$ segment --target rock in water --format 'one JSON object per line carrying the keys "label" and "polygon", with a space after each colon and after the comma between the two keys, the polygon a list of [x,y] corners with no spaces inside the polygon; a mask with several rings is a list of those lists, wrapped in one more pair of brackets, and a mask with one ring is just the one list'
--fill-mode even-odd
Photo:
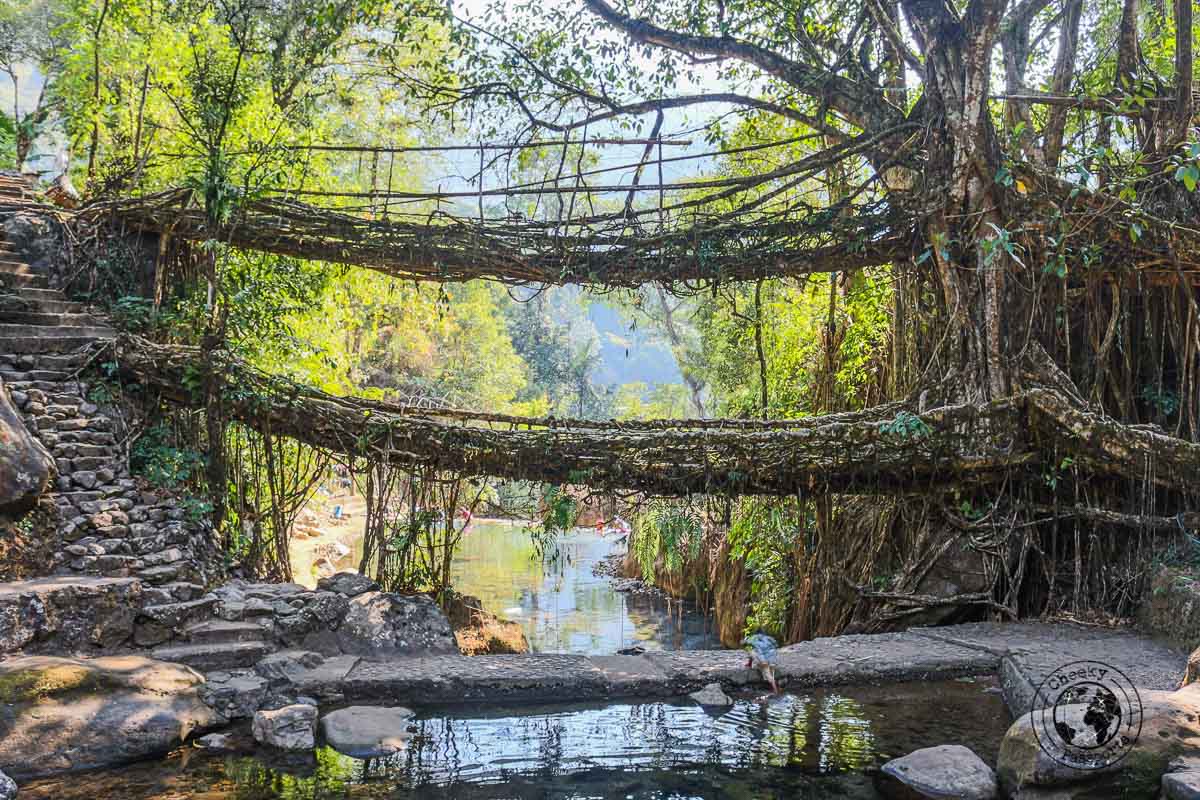
{"label": "rock in water", "polygon": [[199,748],[215,752],[232,752],[237,749],[232,736],[228,734],[220,733],[213,733],[202,736],[195,740],[195,745]]}
{"label": "rock in water", "polygon": [[414,712],[402,707],[354,706],[331,712],[321,719],[321,730],[328,744],[340,753],[357,758],[387,757],[403,749],[411,736],[406,727]]}
{"label": "rock in water", "polygon": [[1162,800],[1200,800],[1200,772],[1190,771],[1189,772],[1169,773],[1162,777]]}
{"label": "rock in water", "polygon": [[958,745],[943,745],[919,750],[885,763],[877,777],[877,784],[881,793],[891,800],[994,800],[997,796],[997,781],[993,770],[968,748]]}
{"label": "rock in water", "polygon": [[336,634],[339,647],[346,654],[370,657],[436,653],[459,653],[457,644],[447,617],[430,597],[420,595],[408,596],[382,592],[367,592],[353,598]]}
{"label": "rock in water", "polygon": [[17,797],[18,787],[14,780],[7,775],[0,771],[0,800],[13,800]]}
{"label": "rock in water", "polygon": [[252,724],[252,734],[256,741],[284,750],[312,750],[315,746],[315,736],[318,711],[316,707],[304,704],[293,704],[274,710],[259,711],[255,713]]}
{"label": "rock in water", "polygon": [[105,657],[88,660],[42,656],[12,658],[0,663],[0,769],[19,779],[118,764],[167,752],[196,731],[222,724],[226,721],[201,701],[198,690],[205,679],[187,666],[132,656]]}
{"label": "rock in water", "polygon": [[38,499],[46,490],[55,470],[54,460],[41,442],[28,431],[11,402],[8,391],[0,379],[0,515],[14,517],[22,515],[36,504]]}
{"label": "rock in water", "polygon": [[699,705],[706,707],[728,707],[733,705],[733,701],[722,689],[720,684],[716,682],[705,685],[701,690],[689,694],[689,697]]}
{"label": "rock in water", "polygon": [[[1142,727],[1130,750],[1119,761],[1099,769],[1076,769],[1061,763],[1050,756],[1039,742],[1032,714],[1025,714],[1013,723],[1001,744],[996,771],[1002,788],[1008,793],[1022,797],[1039,797],[1038,789],[1061,789],[1062,796],[1104,800],[1111,798],[1155,797],[1163,776],[1171,768],[1172,762],[1200,758],[1200,683],[1195,683],[1175,692],[1140,690]],[[1066,718],[1082,717],[1087,707],[1060,706],[1059,715]]]}
{"label": "rock in water", "polygon": [[317,589],[335,592],[350,597],[354,597],[370,591],[375,591],[380,588],[376,582],[365,576],[355,572],[343,571],[318,580]]}

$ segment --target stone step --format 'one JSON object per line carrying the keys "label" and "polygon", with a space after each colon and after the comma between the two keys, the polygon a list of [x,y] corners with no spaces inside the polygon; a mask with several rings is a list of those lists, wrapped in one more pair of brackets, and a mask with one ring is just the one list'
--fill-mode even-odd
{"label": "stone step", "polygon": [[173,603],[146,606],[141,610],[140,615],[153,621],[170,628],[180,628],[190,623],[208,619],[211,615],[211,611],[217,601],[215,596],[207,595],[198,599]]}
{"label": "stone step", "polygon": [[80,337],[103,338],[111,338],[115,336],[115,332],[106,326],[92,325],[67,325],[50,328],[34,325],[6,323],[0,322],[0,343],[11,337],[15,339],[25,337],[48,338],[76,338]]}
{"label": "stone step", "polygon": [[0,323],[16,325],[26,325],[42,327],[69,328],[77,328],[98,327],[103,324],[89,313],[52,313],[36,311],[0,311]]}
{"label": "stone step", "polygon": [[65,294],[61,290],[52,288],[30,287],[16,287],[15,292],[20,298],[33,302],[41,301],[43,300],[64,301],[67,299]]}
{"label": "stone step", "polygon": [[262,642],[237,642],[235,643],[199,645],[173,645],[156,648],[150,652],[154,659],[185,664],[203,672],[210,671],[250,668],[274,649]]}
{"label": "stone step", "polygon": [[26,311],[47,314],[88,314],[88,306],[83,303],[68,300],[60,293],[55,290],[36,290],[30,289],[25,292],[39,292],[37,296],[27,296],[23,293],[18,293],[26,305]]}
{"label": "stone step", "polygon": [[7,382],[47,382],[60,383],[70,379],[70,373],[60,371],[35,369],[28,371],[20,371],[0,366],[0,377]]}
{"label": "stone step", "polygon": [[22,259],[13,255],[0,252],[0,273],[7,274],[21,274],[32,275],[41,274],[33,270],[31,265]]}
{"label": "stone step", "polygon": [[[74,371],[81,367],[88,361],[90,354],[86,352],[69,354],[21,355],[6,355],[0,354],[0,365],[5,365],[9,368],[20,370],[44,369],[49,370],[67,370]],[[0,345],[0,351],[4,347]]]}
{"label": "stone step", "polygon": [[61,393],[65,391],[73,392],[76,397],[81,397],[84,390],[83,386],[76,381],[57,382],[34,380],[5,380],[6,385],[13,390],[25,391],[36,390],[42,391],[48,395],[63,396]]}
{"label": "stone step", "polygon": [[[71,353],[91,345],[100,340],[113,340],[116,334],[110,331],[100,334],[77,334],[54,336],[13,336],[0,331],[0,347],[9,353],[37,355],[55,353]],[[81,331],[85,329],[68,329],[72,331]]]}
{"label": "stone step", "polygon": [[216,619],[190,625],[185,630],[183,636],[193,644],[197,645],[206,644],[211,645],[236,643],[265,642],[267,630],[255,623],[244,621],[228,621]]}
{"label": "stone step", "polygon": [[0,273],[0,286],[6,286],[10,288],[19,288],[23,287],[49,289],[49,280],[43,275],[7,273]]}

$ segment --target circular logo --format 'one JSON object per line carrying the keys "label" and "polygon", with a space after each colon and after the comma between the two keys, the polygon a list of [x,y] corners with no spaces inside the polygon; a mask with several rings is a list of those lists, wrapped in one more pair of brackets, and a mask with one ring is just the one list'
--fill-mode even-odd
{"label": "circular logo", "polygon": [[1126,675],[1111,665],[1094,661],[1078,661],[1063,665],[1047,676],[1038,688],[1031,713],[1034,733],[1043,752],[1060,764],[1080,770],[1096,770],[1112,766],[1127,755],[1140,735],[1142,724],[1142,704],[1136,688]]}

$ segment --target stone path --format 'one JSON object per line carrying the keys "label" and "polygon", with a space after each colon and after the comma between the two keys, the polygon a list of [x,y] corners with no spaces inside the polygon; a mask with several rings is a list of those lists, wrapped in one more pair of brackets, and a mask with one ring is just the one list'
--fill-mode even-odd
{"label": "stone path", "polygon": [[43,258],[31,264],[27,241],[9,241],[12,233],[36,230],[40,217],[20,207],[22,187],[18,181],[0,175],[0,391],[7,389],[26,426],[54,457],[58,474],[52,497],[60,517],[54,567],[56,572],[120,577],[133,575],[155,585],[203,579],[201,567],[211,556],[211,540],[203,525],[193,522],[175,499],[162,492],[143,491],[130,475],[126,463],[126,449],[116,420],[104,412],[105,388],[78,377],[98,346],[116,335],[106,320],[53,285]]}
{"label": "stone path", "polygon": [[[1186,655],[1132,632],[1059,623],[978,623],[879,635],[854,635],[813,640],[781,649],[778,676],[790,688],[945,679],[971,675],[999,674],[1006,701],[1014,714],[1027,712],[1034,688],[1052,670],[1073,660],[1100,660],[1125,672],[1140,689],[1175,689],[1186,665]],[[760,675],[745,668],[745,656],[736,651],[649,652],[638,656],[587,656],[543,654],[476,656],[437,655],[377,661],[344,657],[292,674],[295,691],[329,700],[381,702],[414,706],[467,702],[558,702],[679,696],[715,681],[730,687],[761,685]]]}
{"label": "stone path", "polygon": [[[163,627],[170,640],[145,653],[160,660],[185,663],[208,675],[204,696],[227,717],[241,718],[290,698],[307,695],[326,703],[355,702],[411,706],[469,703],[569,702],[679,697],[715,681],[728,689],[765,685],[740,651],[680,651],[598,656],[547,654],[468,656],[448,653],[432,654],[415,622],[404,636],[412,650],[425,655],[363,657],[321,647],[330,635],[318,622],[334,605],[343,612],[363,600],[374,604],[379,594],[362,591],[369,586],[341,586],[353,599],[326,588],[313,592],[292,584],[233,584],[209,593],[162,604],[163,589],[129,579],[58,577],[0,585],[0,651],[51,652],[109,652],[159,643],[157,635],[146,641],[146,631]],[[1009,708],[1016,716],[1028,710],[1037,686],[1054,669],[1076,660],[1098,660],[1123,671],[1140,690],[1174,690],[1186,667],[1186,654],[1129,630],[1051,623],[975,623],[886,634],[832,637],[786,646],[779,651],[778,678],[789,689],[998,675]],[[381,625],[399,632],[421,609],[406,607]],[[439,638],[454,646],[448,625]]]}

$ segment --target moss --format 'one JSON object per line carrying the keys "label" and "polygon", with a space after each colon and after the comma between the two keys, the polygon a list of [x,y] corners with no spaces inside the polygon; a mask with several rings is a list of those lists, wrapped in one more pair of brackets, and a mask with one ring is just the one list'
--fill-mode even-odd
{"label": "moss", "polygon": [[94,670],[76,664],[64,664],[34,669],[23,669],[0,673],[0,702],[6,704],[31,703],[42,702],[54,696],[96,690],[104,685],[103,677]]}

